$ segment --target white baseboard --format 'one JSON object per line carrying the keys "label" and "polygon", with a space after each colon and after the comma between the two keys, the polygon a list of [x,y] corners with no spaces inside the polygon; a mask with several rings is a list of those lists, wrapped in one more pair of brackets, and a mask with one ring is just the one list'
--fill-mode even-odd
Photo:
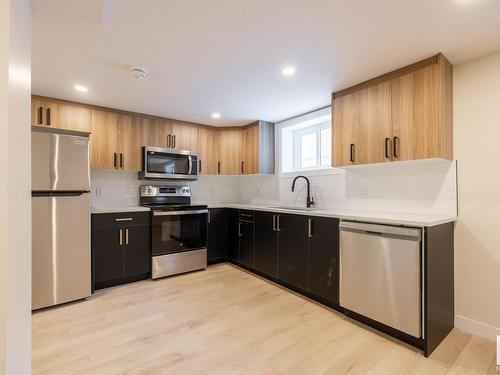
{"label": "white baseboard", "polygon": [[496,336],[500,335],[500,328],[495,327],[487,324],[476,321],[472,319],[457,315],[455,315],[455,328],[462,330],[471,334],[485,338],[496,342]]}

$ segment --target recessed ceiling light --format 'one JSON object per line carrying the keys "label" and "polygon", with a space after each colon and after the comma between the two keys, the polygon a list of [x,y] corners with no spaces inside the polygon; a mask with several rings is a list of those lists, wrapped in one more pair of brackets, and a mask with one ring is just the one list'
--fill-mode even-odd
{"label": "recessed ceiling light", "polygon": [[281,72],[283,76],[288,77],[292,76],[294,75],[296,71],[295,67],[291,66],[287,66],[283,68]]}
{"label": "recessed ceiling light", "polygon": [[88,88],[85,86],[77,84],[77,86],[76,84],[74,88],[76,89],[75,90],[82,92],[88,92]]}
{"label": "recessed ceiling light", "polygon": [[215,112],[213,113],[212,114],[212,118],[217,119],[219,119],[221,117],[220,113]]}

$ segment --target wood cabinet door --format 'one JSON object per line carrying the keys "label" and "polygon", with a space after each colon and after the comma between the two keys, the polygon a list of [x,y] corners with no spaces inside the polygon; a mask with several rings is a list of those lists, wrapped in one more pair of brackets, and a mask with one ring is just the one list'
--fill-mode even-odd
{"label": "wood cabinet door", "polygon": [[194,126],[172,123],[172,142],[170,147],[175,148],[180,150],[197,151],[197,132],[198,128]]}
{"label": "wood cabinet door", "polygon": [[43,102],[37,99],[32,99],[31,102],[31,125],[34,126],[42,126],[44,125],[43,121],[44,113],[43,115],[44,107],[43,109],[44,104]]}
{"label": "wood cabinet door", "polygon": [[277,277],[277,255],[278,247],[275,214],[270,212],[255,211],[255,269],[273,277]]}
{"label": "wood cabinet door", "polygon": [[197,143],[199,159],[198,172],[201,174],[217,174],[216,142],[216,135],[214,130],[207,128],[199,128],[197,131],[197,136],[198,140]]}
{"label": "wood cabinet door", "polygon": [[393,136],[393,154],[394,160],[409,160],[439,157],[439,147],[440,109],[438,69],[438,65],[430,65],[419,70],[405,75],[392,80],[392,114]]}
{"label": "wood cabinet door", "polygon": [[378,163],[391,161],[390,145],[389,143],[392,137],[391,106],[391,82],[387,81],[358,91],[358,127],[355,163],[360,164]]}
{"label": "wood cabinet door", "polygon": [[209,212],[208,233],[207,256],[209,262],[212,262],[225,259],[227,256],[227,247],[226,243],[227,233],[226,211],[222,207],[221,209],[210,209]]}
{"label": "wood cabinet door", "polygon": [[218,167],[218,173],[225,175],[237,175],[241,174],[242,148],[242,131],[238,129],[232,129],[230,130],[221,130],[217,131],[217,136],[216,147]]}
{"label": "wood cabinet door", "polygon": [[310,221],[309,247],[309,271],[310,283],[309,290],[316,295],[321,297],[338,306],[339,294],[339,220],[331,218],[311,217],[307,219]]}
{"label": "wood cabinet door", "polygon": [[124,276],[127,277],[149,273],[150,271],[150,262],[151,258],[149,225],[137,225],[135,226],[128,226],[123,229],[124,245],[123,244],[124,262]]}
{"label": "wood cabinet door", "polygon": [[306,290],[308,289],[308,278],[309,264],[308,249],[308,222],[306,216],[290,214],[278,214],[278,278],[283,281],[300,288]]}
{"label": "wood cabinet door", "polygon": [[357,100],[357,92],[334,99],[332,111],[333,112],[332,119],[332,165],[336,167],[352,165],[356,162],[357,146],[358,109]]}
{"label": "wood cabinet door", "polygon": [[147,144],[148,146],[165,148],[169,147],[169,139],[171,143],[171,136],[172,128],[170,123],[166,121],[158,119],[150,120],[149,121],[148,139]]}
{"label": "wood cabinet door", "polygon": [[254,126],[245,127],[242,132],[243,162],[241,170],[242,174],[255,174],[259,173],[259,125],[252,125]]}
{"label": "wood cabinet door", "polygon": [[117,131],[117,151],[119,155],[118,169],[141,171],[142,157],[142,146],[146,145],[148,141],[149,125],[149,120],[145,118],[118,114]]}
{"label": "wood cabinet door", "polygon": [[55,108],[54,113],[51,113],[51,126],[58,128],[87,132],[91,132],[92,127],[91,122],[91,110],[87,108],[75,105],[56,103],[49,104],[49,108]]}
{"label": "wood cabinet door", "polygon": [[92,168],[101,169],[114,169],[118,167],[117,140],[117,129],[118,117],[116,113],[92,110],[91,114],[92,122],[91,134],[92,164]]}
{"label": "wood cabinet door", "polygon": [[120,239],[120,229],[115,227],[94,229],[92,232],[92,241],[93,282],[97,283],[122,278],[124,274],[124,260],[123,247],[121,244],[124,238]]}
{"label": "wood cabinet door", "polygon": [[31,111],[32,125],[37,126],[41,126],[46,127],[48,126],[57,128],[58,112],[58,104],[46,100],[40,99],[31,99]]}

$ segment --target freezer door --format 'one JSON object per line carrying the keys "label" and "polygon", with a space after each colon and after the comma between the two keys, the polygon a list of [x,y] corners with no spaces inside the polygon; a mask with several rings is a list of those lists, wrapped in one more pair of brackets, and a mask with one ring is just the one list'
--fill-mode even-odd
{"label": "freezer door", "polygon": [[32,190],[82,190],[89,191],[90,182],[89,155],[89,138],[80,136],[60,134],[32,131]]}
{"label": "freezer door", "polygon": [[80,195],[68,196],[32,196],[32,309],[37,309],[87,297],[91,294],[91,255],[90,232],[90,198],[88,192]]}

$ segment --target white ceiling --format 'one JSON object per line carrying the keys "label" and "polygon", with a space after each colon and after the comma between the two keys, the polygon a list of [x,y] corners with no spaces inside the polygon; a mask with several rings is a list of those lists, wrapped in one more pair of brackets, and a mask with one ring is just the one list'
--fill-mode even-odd
{"label": "white ceiling", "polygon": [[[246,123],[256,119],[276,121],[329,104],[331,92],[430,56],[440,51],[456,64],[500,49],[500,0],[200,0],[33,0],[33,39],[32,70],[33,93],[144,113],[215,125],[232,125]],[[143,80],[134,79],[129,71],[129,66],[146,66],[151,73]],[[293,64],[297,70],[295,77],[285,78],[279,72],[287,64]],[[73,90],[76,83],[87,85],[90,92],[83,93]],[[211,119],[211,112],[221,112],[222,118],[218,120]]]}

